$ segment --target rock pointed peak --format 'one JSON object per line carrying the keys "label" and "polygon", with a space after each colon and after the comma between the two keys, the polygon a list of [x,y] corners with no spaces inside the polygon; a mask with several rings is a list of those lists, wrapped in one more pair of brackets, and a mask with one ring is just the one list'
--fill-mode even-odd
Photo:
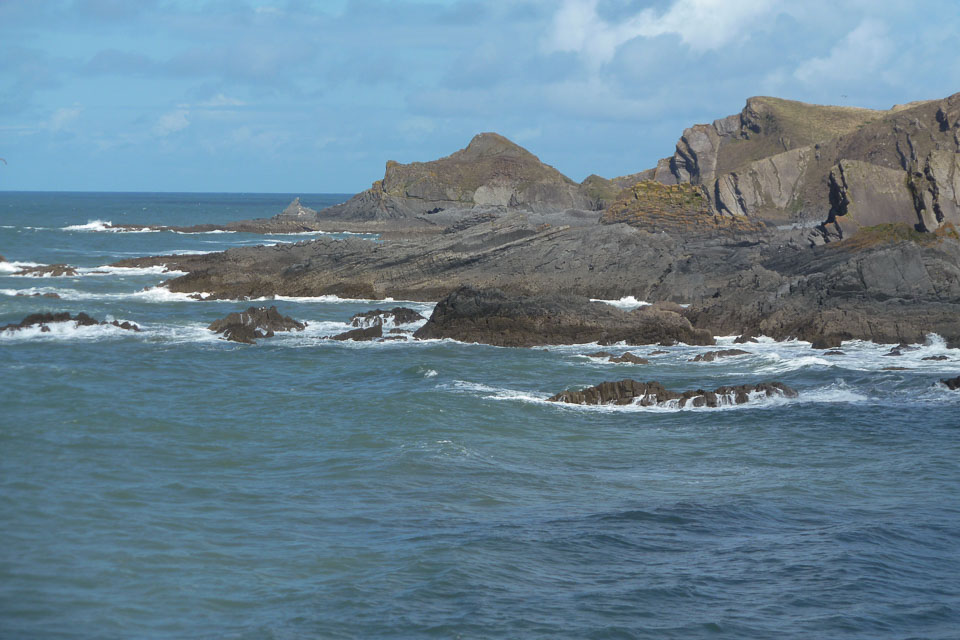
{"label": "rock pointed peak", "polygon": [[475,158],[504,155],[535,158],[532,153],[501,135],[491,132],[486,132],[475,135],[467,147],[457,154],[467,158]]}
{"label": "rock pointed peak", "polygon": [[299,197],[296,197],[283,211],[280,216],[285,218],[298,217],[315,216],[316,211],[302,205]]}

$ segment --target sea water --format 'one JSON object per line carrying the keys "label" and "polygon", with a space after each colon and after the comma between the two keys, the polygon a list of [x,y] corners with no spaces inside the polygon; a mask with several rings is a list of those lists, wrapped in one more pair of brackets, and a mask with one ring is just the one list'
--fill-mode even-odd
{"label": "sea water", "polygon": [[[933,335],[922,348],[889,358],[890,346],[846,342],[843,356],[825,356],[803,342],[745,344],[749,355],[702,364],[688,361],[704,347],[634,348],[650,365],[614,365],[584,356],[598,345],[513,349],[444,341],[343,344],[323,338],[346,329],[353,313],[407,303],[314,298],[264,301],[310,326],[249,346],[223,341],[204,327],[250,301],[197,301],[157,286],[174,275],[158,269],[103,269],[129,256],[203,252],[310,238],[236,233],[116,233],[105,224],[192,224],[271,216],[297,195],[188,194],[0,193],[0,254],[20,265],[66,263],[80,267],[78,277],[14,277],[15,264],[0,265],[0,325],[17,322],[32,312],[61,311],[136,322],[144,331],[65,325],[0,335],[0,636],[10,638],[960,638],[960,395],[937,383],[960,372],[960,352]],[[675,391],[778,379],[800,391],[797,399],[772,399],[720,410],[561,406],[545,400],[565,388],[625,378],[660,381]],[[303,203],[318,210],[346,197],[304,194]],[[429,316],[432,303],[406,304]],[[18,295],[57,292],[59,299]]]}

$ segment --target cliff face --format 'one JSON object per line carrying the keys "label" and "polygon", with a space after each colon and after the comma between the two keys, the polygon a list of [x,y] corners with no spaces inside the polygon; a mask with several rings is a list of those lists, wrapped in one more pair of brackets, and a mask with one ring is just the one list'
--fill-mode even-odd
{"label": "cliff face", "polygon": [[384,178],[347,202],[320,212],[319,219],[384,220],[434,214],[453,209],[493,208],[523,210],[537,212],[571,209],[597,209],[597,203],[577,184],[552,167],[541,162],[535,155],[496,133],[483,133],[474,137],[467,147],[449,156],[430,162],[402,164],[391,161],[387,163]]}
{"label": "cliff face", "polygon": [[750,98],[741,114],[686,129],[673,156],[658,163],[652,178],[666,185],[689,184],[701,187],[712,211],[717,215],[746,216],[778,224],[791,223],[812,226],[822,223],[822,239],[835,240],[857,231],[860,227],[884,223],[906,223],[931,232],[946,223],[960,224],[960,93],[942,100],[915,103],[885,111],[812,105],[773,98]]}

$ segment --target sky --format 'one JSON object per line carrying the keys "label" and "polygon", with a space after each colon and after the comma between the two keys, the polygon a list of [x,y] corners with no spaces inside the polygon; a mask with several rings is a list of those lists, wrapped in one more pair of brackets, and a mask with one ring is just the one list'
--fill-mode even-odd
{"label": "sky", "polygon": [[609,177],[638,172],[671,154],[685,127],[739,112],[750,95],[769,95],[808,102],[881,108],[921,99],[941,98],[960,91],[960,56],[956,56],[960,14],[955,0],[886,1],[880,0],[488,0],[0,0],[0,159],[0,190],[148,191],[354,193],[382,177],[385,161],[428,161],[462,149],[477,132],[494,131],[509,137],[577,181],[593,173]]}

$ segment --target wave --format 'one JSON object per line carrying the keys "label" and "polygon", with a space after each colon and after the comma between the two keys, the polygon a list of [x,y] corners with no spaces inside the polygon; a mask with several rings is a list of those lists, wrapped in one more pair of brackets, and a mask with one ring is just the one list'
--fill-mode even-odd
{"label": "wave", "polygon": [[58,322],[12,330],[0,331],[0,341],[9,342],[31,340],[60,341],[67,340],[78,340],[91,341],[109,338],[136,336],[141,334],[114,326],[110,324],[102,325],[82,326],[73,321]]}
{"label": "wave", "polygon": [[782,396],[768,396],[762,392],[750,392],[748,403],[734,404],[732,398],[728,398],[726,403],[718,407],[693,407],[690,403],[681,408],[677,400],[654,406],[628,405],[580,405],[549,401],[550,394],[493,387],[479,383],[458,380],[450,384],[442,384],[437,387],[462,392],[476,393],[486,399],[501,401],[514,401],[566,410],[608,413],[655,413],[710,412],[779,407],[794,404],[812,403],[816,404],[857,403],[868,401],[867,397],[848,388],[844,383],[840,382],[828,386],[799,392],[798,398],[789,398]]}
{"label": "wave", "polygon": [[632,310],[644,306],[648,306],[652,304],[650,302],[638,300],[633,296],[626,296],[617,300],[595,299],[591,299],[592,302],[600,302],[626,310]]}
{"label": "wave", "polygon": [[29,268],[47,266],[42,263],[14,261],[8,262],[4,261],[0,261],[0,274],[10,274],[15,273],[25,268]]}
{"label": "wave", "polygon": [[148,233],[159,232],[160,230],[147,227],[114,227],[111,221],[107,220],[94,219],[89,221],[85,224],[71,225],[61,228],[65,231],[78,231],[101,232],[124,233]]}

